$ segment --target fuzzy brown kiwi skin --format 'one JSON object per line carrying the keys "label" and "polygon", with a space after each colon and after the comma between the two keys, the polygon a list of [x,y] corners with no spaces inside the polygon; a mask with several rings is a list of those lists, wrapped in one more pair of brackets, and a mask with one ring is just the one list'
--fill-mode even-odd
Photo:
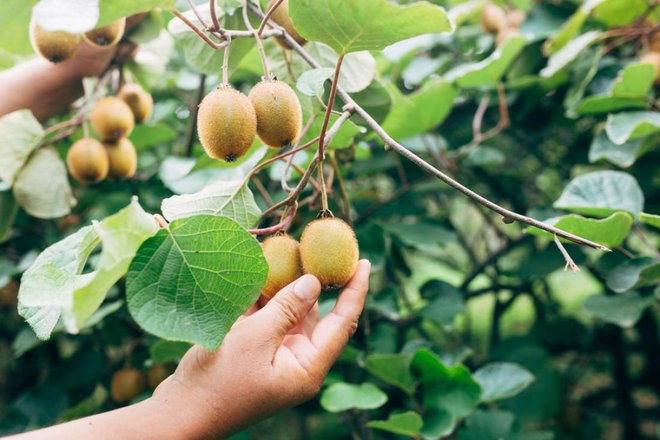
{"label": "fuzzy brown kiwi skin", "polygon": [[[306,44],[307,40],[301,36],[295,28],[289,14],[289,7],[288,0],[284,0],[276,9],[271,16],[271,19],[277,24],[286,30],[287,33],[301,46]],[[281,47],[285,49],[291,49],[291,47],[285,39],[277,36],[274,41]],[[268,11],[277,0],[270,0],[267,7]]]}
{"label": "fuzzy brown kiwi skin", "polygon": [[115,45],[120,41],[124,34],[126,23],[125,17],[101,27],[96,28],[82,35],[85,41],[95,46],[100,47],[111,46]]}
{"label": "fuzzy brown kiwi skin", "polygon": [[122,138],[116,141],[107,141],[103,143],[109,162],[109,168],[108,177],[118,179],[128,179],[134,176],[137,168],[137,152],[132,142],[125,138]]}
{"label": "fuzzy brown kiwi skin", "polygon": [[266,283],[262,290],[262,294],[265,298],[270,299],[283,288],[301,276],[302,276],[302,269],[299,248],[299,243],[294,239],[287,235],[277,235],[267,238],[262,244],[263,252],[269,267],[269,271]]}
{"label": "fuzzy brown kiwi skin", "polygon": [[135,119],[135,123],[142,123],[146,121],[150,118],[153,111],[153,99],[150,93],[146,92],[139,84],[125,84],[120,90],[117,96],[125,102],[130,107]]}
{"label": "fuzzy brown kiwi skin", "polygon": [[70,174],[78,181],[82,183],[96,183],[101,181],[107,177],[109,170],[109,160],[105,150],[103,144],[96,140],[91,138],[83,138],[74,143],[69,150],[67,154],[67,164]]}
{"label": "fuzzy brown kiwi skin", "polygon": [[200,104],[197,121],[199,139],[206,152],[210,157],[232,162],[244,155],[250,148],[256,136],[257,122],[255,110],[250,100],[242,93],[230,87],[221,87],[207,95]]}
{"label": "fuzzy brown kiwi skin", "polygon": [[134,128],[135,123],[135,119],[129,106],[122,100],[116,97],[104,97],[97,102],[91,113],[91,122],[94,129],[101,137],[105,141],[113,141],[129,135]]}
{"label": "fuzzy brown kiwi skin", "polygon": [[266,80],[255,85],[248,96],[254,107],[257,118],[257,134],[264,143],[273,148],[279,148],[292,144],[299,136],[302,126],[302,108],[297,96],[290,86],[283,82],[275,80]]}
{"label": "fuzzy brown kiwi skin", "polygon": [[505,11],[500,7],[492,3],[488,3],[485,7],[482,13],[481,23],[485,31],[491,34],[496,34],[500,32],[508,26],[508,20]]}
{"label": "fuzzy brown kiwi skin", "polygon": [[358,264],[359,250],[357,240],[351,227],[342,220],[334,218],[323,218],[312,222],[305,228],[300,240],[300,254],[304,273],[316,276],[325,290],[335,290],[344,286],[348,283],[354,274]]}
{"label": "fuzzy brown kiwi skin", "polygon": [[30,26],[30,37],[33,48],[39,55],[53,63],[60,63],[72,57],[75,53],[80,45],[81,39],[80,35],[67,33],[62,31],[57,31],[51,32],[43,29],[33,20]]}

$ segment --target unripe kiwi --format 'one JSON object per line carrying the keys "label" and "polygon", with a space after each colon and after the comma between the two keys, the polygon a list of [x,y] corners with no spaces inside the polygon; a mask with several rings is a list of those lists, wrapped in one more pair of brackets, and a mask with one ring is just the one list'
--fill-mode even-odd
{"label": "unripe kiwi", "polygon": [[660,83],[660,53],[654,52],[647,52],[640,57],[640,61],[643,63],[647,63],[653,65],[655,69],[656,75],[654,82],[654,84],[659,85]]}
{"label": "unripe kiwi", "polygon": [[117,140],[131,133],[135,124],[135,120],[132,112],[129,106],[122,100],[116,97],[104,97],[97,102],[91,113],[91,123],[96,132],[101,136],[104,141],[110,141]]}
{"label": "unripe kiwi", "polygon": [[525,12],[518,9],[514,9],[509,11],[506,15],[509,26],[515,28],[520,29],[526,17]]}
{"label": "unripe kiwi", "polygon": [[117,96],[125,102],[130,108],[134,116],[135,122],[142,123],[150,118],[153,110],[153,99],[150,93],[146,92],[139,84],[125,84],[120,90]]}
{"label": "unripe kiwi", "polygon": [[334,218],[326,218],[313,221],[304,229],[300,242],[300,252],[304,273],[313,275],[317,277],[324,289],[328,290],[340,288],[346,285],[353,276],[357,267],[359,251],[357,242],[354,232],[350,226],[342,220]]}
{"label": "unripe kiwi", "polygon": [[509,38],[515,36],[520,35],[520,33],[519,29],[511,27],[512,28],[505,28],[498,32],[496,38],[496,46],[500,46],[506,42]]}
{"label": "unripe kiwi", "polygon": [[126,22],[125,17],[101,27],[99,27],[85,33],[83,37],[86,41],[93,45],[101,47],[106,46],[111,46],[116,44],[120,41],[124,34]]}
{"label": "unripe kiwi", "polygon": [[108,176],[112,178],[125,179],[133,177],[137,168],[137,153],[135,148],[131,141],[125,138],[122,138],[116,141],[107,141],[103,143],[109,160],[109,169]]}
{"label": "unripe kiwi", "polygon": [[507,27],[507,18],[506,14],[502,8],[492,3],[488,3],[485,7],[482,13],[481,22],[485,31],[492,34],[496,34]]}
{"label": "unripe kiwi", "polygon": [[[284,0],[275,10],[271,16],[271,19],[285,30],[298,44],[303,45],[307,42],[297,31],[289,15],[289,4],[288,0]],[[277,37],[275,40],[277,44],[286,49],[291,49],[291,48],[284,38]],[[267,9],[269,10],[277,0],[270,0],[268,4]]]}
{"label": "unripe kiwi", "polygon": [[268,264],[269,270],[266,283],[262,291],[262,295],[269,299],[286,286],[298,278],[302,275],[302,269],[299,249],[300,245],[297,241],[287,235],[279,235],[267,238],[262,244],[263,253]]}
{"label": "unripe kiwi", "polygon": [[232,162],[246,153],[251,146],[256,135],[257,121],[255,111],[250,100],[242,93],[229,87],[222,87],[210,93],[205,97],[200,105],[197,122],[199,138],[208,155],[214,158]]}
{"label": "unripe kiwi", "polygon": [[111,395],[113,400],[118,403],[125,403],[131,401],[146,390],[145,383],[146,385],[145,377],[142,371],[132,368],[125,368],[114,373],[111,382]]}
{"label": "unripe kiwi", "polygon": [[257,134],[263,142],[272,147],[279,148],[294,142],[300,133],[302,125],[302,108],[297,96],[290,86],[283,82],[275,80],[266,80],[255,85],[248,96],[252,103],[256,113],[257,121]]}
{"label": "unripe kiwi", "polygon": [[94,183],[99,182],[107,177],[109,169],[109,160],[105,150],[103,144],[96,140],[91,138],[83,138],[74,143],[69,150],[67,154],[67,165],[71,176],[81,183]]}
{"label": "unripe kiwi", "polygon": [[32,45],[35,51],[44,58],[54,63],[62,62],[72,57],[78,49],[81,39],[80,35],[72,34],[62,31],[47,31],[42,28],[33,20],[30,27],[30,36]]}

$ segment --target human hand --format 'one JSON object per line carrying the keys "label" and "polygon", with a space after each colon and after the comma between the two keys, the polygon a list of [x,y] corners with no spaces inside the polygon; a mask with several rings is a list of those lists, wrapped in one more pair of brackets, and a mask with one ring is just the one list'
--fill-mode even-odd
{"label": "human hand", "polygon": [[187,438],[210,438],[225,437],[255,422],[310,399],[318,393],[327,373],[357,328],[358,320],[363,309],[368,288],[370,263],[363,259],[358,265],[355,275],[340,295],[332,312],[319,321],[318,300],[321,290],[320,282],[312,275],[305,275],[279,292],[261,310],[254,307],[232,327],[218,351],[212,352],[198,346],[191,348],[183,358],[175,373],[162,383],[155,392],[153,399],[162,403],[164,408],[187,425]]}

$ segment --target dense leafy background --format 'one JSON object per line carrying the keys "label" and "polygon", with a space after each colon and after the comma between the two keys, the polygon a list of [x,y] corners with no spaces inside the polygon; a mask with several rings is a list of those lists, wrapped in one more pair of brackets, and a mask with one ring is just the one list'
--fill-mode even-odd
{"label": "dense leafy background", "polygon": [[[339,8],[349,0],[291,0],[293,19],[310,42],[305,47],[322,65],[313,70],[294,54],[288,69],[281,50],[269,40],[265,46],[275,74],[299,90],[306,117],[316,115],[309,138],[319,132],[322,112],[317,97],[328,98],[324,85],[340,52],[347,52],[340,83],[395,139],[497,203],[613,248],[609,254],[566,245],[582,272],[563,272],[564,260],[547,233],[506,223],[390,152],[354,116],[330,144],[346,185],[362,255],[374,262],[369,301],[358,333],[331,372],[320,397],[254,427],[235,438],[435,438],[450,434],[459,439],[655,438],[660,416],[660,339],[658,326],[660,221],[660,116],[652,69],[637,62],[642,45],[638,38],[606,52],[609,30],[634,24],[647,10],[646,0],[546,1],[514,0],[510,4],[528,12],[521,34],[498,46],[478,25],[482,1],[437,0],[457,27],[453,34],[425,34],[379,50],[393,42],[417,34],[451,29],[444,12],[426,2],[360,0],[358,10]],[[154,117],[130,136],[140,153],[139,174],[132,180],[85,187],[68,182],[62,161],[71,140],[37,150],[44,129],[27,111],[0,118],[0,308],[0,433],[12,433],[115,408],[106,391],[113,372],[129,364],[141,369],[177,362],[188,343],[159,340],[141,329],[175,341],[195,341],[213,348],[236,316],[256,298],[266,270],[257,245],[243,228],[252,228],[269,202],[242,179],[270,152],[257,143],[244,159],[230,166],[207,159],[199,144],[187,145],[200,82],[208,93],[217,83],[222,55],[210,49],[167,11],[153,11],[130,37],[142,45],[136,60],[123,68],[152,91],[157,102]],[[169,263],[188,270],[187,286],[194,281],[194,266],[232,265],[232,278],[204,280],[190,290],[216,294],[211,301],[193,293],[173,323],[163,323],[144,305],[153,297],[147,286],[156,279],[170,288],[154,299],[168,307],[176,287],[160,269]],[[33,1],[6,0],[0,7],[0,68],[8,68],[31,55],[26,30]],[[263,75],[252,40],[237,40],[231,48],[232,84],[246,91]],[[168,7],[174,1],[122,2],[101,0],[78,12],[76,27],[159,6]],[[500,122],[496,90],[501,88],[512,124],[495,138],[472,143],[473,117],[485,95],[491,95],[483,123],[484,131]],[[42,1],[36,13],[54,27],[69,26],[62,0]],[[284,197],[280,183],[284,165],[276,164],[256,177],[275,200]],[[227,28],[242,28],[238,0],[224,0],[219,13]],[[234,254],[188,262],[184,255],[206,246],[235,248]],[[201,313],[210,316],[218,333],[200,328],[185,334],[176,328]],[[318,212],[318,203],[302,208],[291,229],[295,236]],[[160,212],[172,222],[171,233],[156,230],[149,213]],[[337,183],[330,198],[333,212],[347,218]],[[332,307],[333,294],[322,297],[321,313]],[[294,163],[305,167],[312,155],[300,153]],[[374,26],[374,11],[381,11],[382,26]],[[20,308],[15,296],[23,273]],[[203,244],[191,240],[189,234],[204,236]],[[658,20],[660,7],[648,19]]]}

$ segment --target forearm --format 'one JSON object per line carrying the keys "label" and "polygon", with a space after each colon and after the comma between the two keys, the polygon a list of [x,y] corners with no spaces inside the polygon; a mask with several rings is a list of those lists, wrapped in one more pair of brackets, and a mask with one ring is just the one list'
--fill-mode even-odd
{"label": "forearm", "polygon": [[72,102],[81,97],[83,93],[82,78],[73,67],[65,63],[58,65],[53,64],[41,59],[35,59],[0,73],[0,116],[21,109],[30,109],[37,118],[42,122],[66,110]]}

